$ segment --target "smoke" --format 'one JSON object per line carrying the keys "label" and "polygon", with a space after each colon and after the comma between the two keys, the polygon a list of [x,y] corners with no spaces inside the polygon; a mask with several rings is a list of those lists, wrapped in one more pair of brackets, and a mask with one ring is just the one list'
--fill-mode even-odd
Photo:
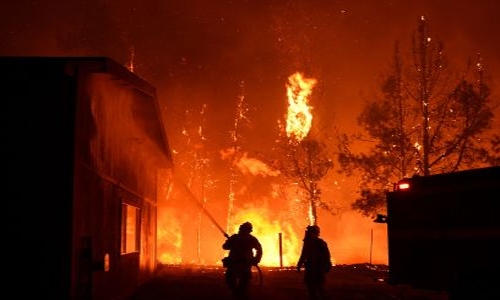
{"label": "smoke", "polygon": [[247,153],[244,153],[241,158],[237,161],[235,163],[239,170],[243,175],[249,175],[266,177],[270,176],[275,177],[279,175],[279,171],[273,170],[266,164],[260,160],[255,158],[249,158]]}

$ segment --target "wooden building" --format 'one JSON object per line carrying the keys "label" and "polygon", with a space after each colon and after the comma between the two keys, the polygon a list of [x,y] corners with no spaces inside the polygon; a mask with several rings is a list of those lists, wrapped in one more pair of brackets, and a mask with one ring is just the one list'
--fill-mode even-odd
{"label": "wooden building", "polygon": [[155,88],[123,66],[106,57],[0,57],[1,87],[4,120],[8,120],[5,158],[10,165],[9,182],[9,217],[10,237],[7,243],[14,266],[8,276],[24,283],[25,288],[17,289],[14,295],[21,296],[30,291],[39,298],[77,300],[85,299],[100,300],[125,299],[139,285],[152,277],[157,268],[156,247],[157,202],[166,199],[166,190],[172,179],[172,160]]}

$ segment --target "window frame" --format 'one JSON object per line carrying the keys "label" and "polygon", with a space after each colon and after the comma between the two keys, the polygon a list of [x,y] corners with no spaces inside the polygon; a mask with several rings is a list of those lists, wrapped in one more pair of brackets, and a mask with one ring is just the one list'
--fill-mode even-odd
{"label": "window frame", "polygon": [[[124,255],[132,253],[138,253],[140,250],[140,221],[141,213],[140,207],[123,201],[121,204],[120,239],[120,254]],[[134,215],[131,221],[132,214]],[[131,226],[135,226],[132,229]]]}

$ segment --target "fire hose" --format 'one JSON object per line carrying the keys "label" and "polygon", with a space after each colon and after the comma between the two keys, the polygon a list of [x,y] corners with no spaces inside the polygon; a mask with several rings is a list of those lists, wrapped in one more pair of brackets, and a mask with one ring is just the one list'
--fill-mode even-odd
{"label": "fire hose", "polygon": [[[220,225],[204,206],[196,197],[186,185],[180,182],[178,182],[179,184],[189,197],[192,200],[198,205],[201,210],[209,219],[219,230],[223,235],[226,239],[230,237],[229,235]],[[263,285],[263,278],[261,268],[256,264],[252,266],[257,269],[259,276],[259,285]]]}
{"label": "fire hose", "polygon": [[214,218],[206,209],[204,206],[196,197],[187,186],[183,183],[176,180],[178,184],[182,189],[189,197],[192,200],[197,204],[202,211],[210,220],[221,232],[224,236],[224,237],[228,238],[229,236],[225,231],[218,223]]}

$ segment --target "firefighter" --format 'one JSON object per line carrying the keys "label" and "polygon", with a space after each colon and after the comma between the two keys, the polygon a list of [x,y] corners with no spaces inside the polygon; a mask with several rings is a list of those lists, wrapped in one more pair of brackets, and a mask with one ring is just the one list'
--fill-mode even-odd
{"label": "firefighter", "polygon": [[231,236],[223,243],[222,248],[230,251],[227,257],[223,259],[223,264],[226,268],[225,275],[225,280],[226,284],[236,298],[243,300],[248,299],[250,286],[252,275],[251,268],[259,264],[263,254],[262,247],[258,239],[251,234],[253,227],[250,222],[245,222],[239,226],[238,233]]}
{"label": "firefighter", "polygon": [[307,226],[300,256],[297,265],[297,271],[300,272],[302,267],[304,267],[304,283],[307,289],[310,299],[313,300],[326,299],[325,290],[326,278],[326,274],[331,270],[332,266],[330,253],[328,245],[324,240],[319,237],[320,233],[320,228],[315,225],[311,226]]}

